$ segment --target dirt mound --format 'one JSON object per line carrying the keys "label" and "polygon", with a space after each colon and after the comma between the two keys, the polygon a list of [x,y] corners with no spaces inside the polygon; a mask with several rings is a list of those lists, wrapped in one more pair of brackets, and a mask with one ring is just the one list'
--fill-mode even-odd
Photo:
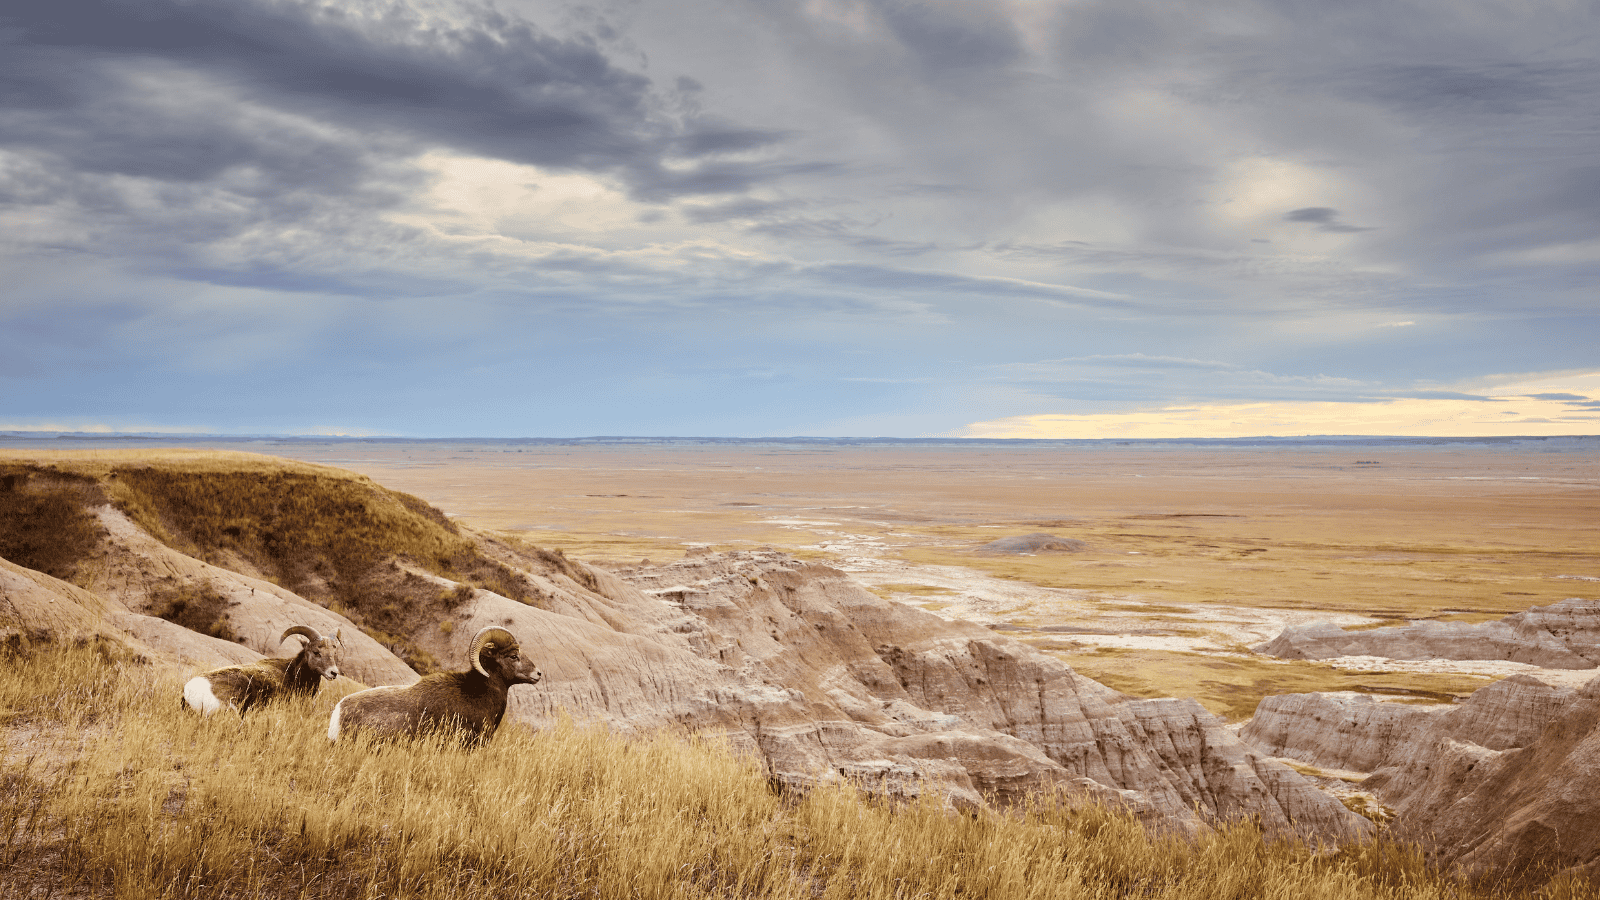
{"label": "dirt mound", "polygon": [[[139,635],[154,647],[175,646],[182,657],[204,666],[220,645],[236,643],[260,656],[285,656],[298,641],[281,642],[283,632],[292,625],[308,625],[326,636],[338,632],[342,639],[341,672],[365,684],[410,683],[418,674],[398,658],[380,634],[367,633],[348,617],[312,602],[272,582],[187,556],[153,538],[113,507],[101,507],[97,516],[106,531],[96,576],[88,583],[92,590],[141,619],[138,629],[124,623],[124,630]],[[204,639],[204,644],[177,640],[178,633]]]}
{"label": "dirt mound", "polygon": [[978,548],[978,552],[1006,554],[1030,554],[1044,552],[1076,552],[1088,549],[1088,544],[1075,539],[1063,538],[1047,533],[1034,533],[1025,535],[1002,538],[985,544]]}
{"label": "dirt mound", "polygon": [[[416,497],[386,489],[353,472],[251,454],[155,451],[139,454],[53,457],[0,463],[0,556],[110,597],[128,610],[273,655],[278,648],[269,645],[287,624],[309,624],[321,631],[365,632],[364,661],[346,670],[357,679],[395,680],[440,668],[425,640],[461,601],[456,588],[485,587],[522,602],[538,602],[538,593],[518,569],[490,557],[441,512]],[[440,577],[448,586],[413,576],[410,571]],[[563,563],[554,557],[542,569]]]}

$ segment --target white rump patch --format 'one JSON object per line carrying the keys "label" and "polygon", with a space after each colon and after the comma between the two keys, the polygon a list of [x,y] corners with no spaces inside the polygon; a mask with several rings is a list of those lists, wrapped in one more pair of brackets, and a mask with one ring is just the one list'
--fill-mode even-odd
{"label": "white rump patch", "polygon": [[331,741],[336,741],[340,733],[340,722],[343,704],[346,698],[342,698],[335,706],[331,714],[328,732],[328,739]]}
{"label": "white rump patch", "polygon": [[183,692],[183,699],[188,706],[204,715],[209,715],[220,709],[225,705],[214,693],[209,679],[204,676],[195,676],[186,683]]}

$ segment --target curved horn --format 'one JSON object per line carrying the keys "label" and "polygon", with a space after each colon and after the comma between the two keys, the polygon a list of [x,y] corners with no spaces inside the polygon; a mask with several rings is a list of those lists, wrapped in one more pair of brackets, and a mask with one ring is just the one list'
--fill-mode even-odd
{"label": "curved horn", "polygon": [[306,637],[309,642],[314,642],[322,639],[319,633],[310,627],[303,625],[295,625],[287,629],[280,638],[280,643],[292,635],[300,635]]}
{"label": "curved horn", "polygon": [[488,678],[490,674],[483,668],[480,658],[481,652],[488,643],[492,641],[501,642],[508,645],[514,645],[518,643],[516,637],[506,629],[496,626],[487,626],[479,631],[473,638],[468,651],[469,658],[474,669]]}

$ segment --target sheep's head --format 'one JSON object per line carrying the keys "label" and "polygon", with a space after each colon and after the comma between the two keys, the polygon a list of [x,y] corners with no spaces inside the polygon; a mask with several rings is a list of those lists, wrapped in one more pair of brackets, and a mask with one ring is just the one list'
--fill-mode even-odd
{"label": "sheep's head", "polygon": [[301,652],[308,667],[322,678],[331,681],[336,679],[340,674],[338,666],[338,651],[342,649],[341,631],[337,629],[334,636],[325,638],[309,626],[295,625],[286,630],[280,638],[280,642],[293,635],[298,635],[306,638],[305,646]]}
{"label": "sheep's head", "polygon": [[531,659],[523,656],[516,637],[506,629],[495,626],[488,626],[479,631],[472,640],[468,653],[474,669],[487,677],[503,679],[507,685],[522,684],[536,684],[544,676]]}

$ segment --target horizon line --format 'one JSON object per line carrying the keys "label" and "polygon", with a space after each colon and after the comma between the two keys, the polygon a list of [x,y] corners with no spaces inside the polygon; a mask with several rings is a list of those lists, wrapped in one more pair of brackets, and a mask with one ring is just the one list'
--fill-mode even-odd
{"label": "horizon line", "polygon": [[944,442],[949,443],[1174,442],[1208,441],[1213,442],[1327,440],[1487,441],[1546,440],[1597,438],[1600,434],[1532,435],[1467,435],[1449,434],[1427,435],[1337,433],[1293,435],[1122,437],[1045,438],[860,435],[776,435],[754,436],[710,435],[642,435],[522,436],[517,437],[460,435],[443,437],[426,437],[397,434],[327,434],[311,432],[270,432],[239,434],[200,432],[125,432],[48,430],[30,431],[0,430],[0,440],[114,440],[119,439],[166,440],[228,440],[419,441],[585,442],[716,441],[743,442],[776,441],[808,441]]}

